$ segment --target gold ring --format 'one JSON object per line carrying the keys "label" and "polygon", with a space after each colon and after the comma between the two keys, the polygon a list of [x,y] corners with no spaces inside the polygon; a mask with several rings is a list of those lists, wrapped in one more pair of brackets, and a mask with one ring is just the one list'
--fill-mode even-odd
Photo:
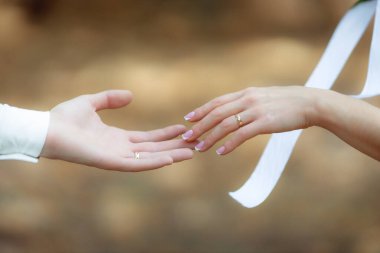
{"label": "gold ring", "polygon": [[243,124],[243,122],[240,115],[238,114],[234,115],[234,116],[240,128]]}
{"label": "gold ring", "polygon": [[140,158],[140,153],[139,152],[135,152],[134,154],[134,158],[137,160],[141,159]]}

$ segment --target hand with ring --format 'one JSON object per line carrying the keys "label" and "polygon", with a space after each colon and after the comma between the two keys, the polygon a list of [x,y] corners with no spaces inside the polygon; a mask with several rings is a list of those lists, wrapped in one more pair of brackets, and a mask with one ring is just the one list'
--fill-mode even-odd
{"label": "hand with ring", "polygon": [[[288,87],[248,88],[244,90],[219,97],[194,110],[194,111],[185,116],[185,119],[196,124],[181,137],[186,140],[191,142],[203,136],[204,140],[199,143],[195,148],[198,151],[205,151],[209,149],[217,142],[233,132],[232,138],[219,147],[216,152],[220,155],[228,154],[247,140],[261,134],[266,134],[282,132],[309,127],[313,124],[313,113],[315,109],[315,95],[316,89],[294,86]],[[206,134],[209,130],[210,132],[206,137]]]}
{"label": "hand with ring", "polygon": [[51,110],[50,115],[50,124],[45,145],[40,156],[52,159],[58,159],[109,170],[128,171],[141,171],[154,169],[192,158],[195,144],[186,142],[181,139],[173,139],[187,131],[184,125],[176,125],[161,129],[147,132],[137,131],[129,131],[107,125],[102,122],[97,112],[106,109],[113,109],[123,107],[130,103],[132,99],[132,95],[129,91],[121,90],[111,90],[95,94],[81,96],[60,104]]}

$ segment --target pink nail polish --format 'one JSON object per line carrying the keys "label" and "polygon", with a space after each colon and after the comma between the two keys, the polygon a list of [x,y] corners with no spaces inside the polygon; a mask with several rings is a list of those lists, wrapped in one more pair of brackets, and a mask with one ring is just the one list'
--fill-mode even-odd
{"label": "pink nail polish", "polygon": [[184,140],[188,140],[193,134],[193,130],[190,130],[188,131],[182,135],[182,137]]}
{"label": "pink nail polish", "polygon": [[199,152],[200,151],[203,149],[205,143],[206,142],[202,141],[195,146],[195,150]]}
{"label": "pink nail polish", "polygon": [[220,148],[216,150],[216,152],[218,155],[222,155],[225,151],[225,147],[224,146],[220,147]]}
{"label": "pink nail polish", "polygon": [[195,116],[195,112],[191,112],[185,116],[184,117],[185,120],[188,121],[193,117]]}

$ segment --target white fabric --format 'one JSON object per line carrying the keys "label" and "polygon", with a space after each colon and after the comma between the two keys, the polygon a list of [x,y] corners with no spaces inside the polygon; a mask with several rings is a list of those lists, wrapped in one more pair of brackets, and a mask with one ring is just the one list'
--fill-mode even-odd
{"label": "white fabric", "polygon": [[[320,61],[307,82],[305,86],[324,89],[330,89],[339,75],[352,52],[368,26],[375,12],[378,14],[375,21],[367,79],[366,83],[361,94],[354,96],[358,98],[372,97],[380,94],[380,15],[380,1],[374,0],[360,3],[351,9],[342,19],[332,37]],[[254,172],[245,184],[238,191],[229,193],[232,197],[246,207],[251,208],[261,204],[269,195],[272,191],[280,177],[289,159],[298,138],[303,130],[297,130],[285,133],[273,134]]]}
{"label": "white fabric", "polygon": [[48,130],[50,114],[49,112],[44,112],[22,109],[0,104],[0,160],[19,160],[36,163],[44,145]]}

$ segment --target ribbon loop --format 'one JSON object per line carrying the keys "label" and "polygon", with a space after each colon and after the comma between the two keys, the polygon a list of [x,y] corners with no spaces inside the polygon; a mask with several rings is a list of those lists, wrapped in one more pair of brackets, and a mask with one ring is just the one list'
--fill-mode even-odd
{"label": "ribbon loop", "polygon": [[[380,1],[373,0],[361,2],[348,11],[338,25],[320,61],[308,80],[305,86],[309,87],[325,89],[330,89],[338,77],[360,39],[361,39],[375,12],[380,13]],[[254,172],[248,180],[238,191],[229,193],[232,197],[246,207],[251,208],[261,204],[269,195],[277,183],[288,161],[302,130],[298,130],[284,133],[273,134]],[[379,14],[376,18],[371,49],[370,61],[367,81],[361,94],[355,96],[359,98],[374,96],[380,94],[380,19]]]}

